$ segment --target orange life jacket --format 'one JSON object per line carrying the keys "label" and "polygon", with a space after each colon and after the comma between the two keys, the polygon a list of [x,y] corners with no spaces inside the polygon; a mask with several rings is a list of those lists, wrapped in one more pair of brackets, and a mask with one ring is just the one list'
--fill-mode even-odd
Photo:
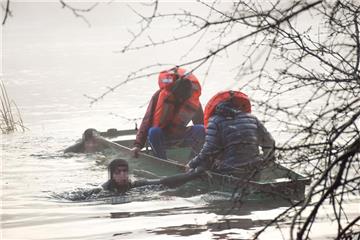
{"label": "orange life jacket", "polygon": [[[163,71],[159,74],[159,78],[158,81],[160,89],[160,93],[156,105],[154,113],[153,122],[153,127],[159,127],[165,129],[170,132],[175,134],[181,132],[193,118],[200,106],[199,98],[201,94],[201,87],[199,82],[197,78],[191,73],[187,73],[185,69],[179,68],[174,68],[169,70]],[[176,109],[175,108],[175,98],[171,91],[171,88],[177,79],[181,78],[185,78],[189,80],[192,84],[192,94],[190,98],[189,98]]]}
{"label": "orange life jacket", "polygon": [[205,108],[204,115],[204,125],[206,129],[208,122],[208,121],[210,117],[214,114],[216,107],[219,103],[232,99],[232,101],[241,111],[250,113],[251,111],[251,104],[249,99],[247,95],[239,91],[221,91],[212,97],[207,104]]}

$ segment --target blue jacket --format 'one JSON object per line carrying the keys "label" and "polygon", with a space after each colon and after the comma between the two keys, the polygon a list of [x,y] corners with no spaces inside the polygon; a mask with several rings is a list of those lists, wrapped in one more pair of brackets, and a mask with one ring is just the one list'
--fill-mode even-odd
{"label": "blue jacket", "polygon": [[[205,142],[199,154],[189,162],[189,167],[194,168],[200,166],[206,168],[214,168],[214,162],[217,166],[215,167],[220,170],[225,170],[233,167],[237,167],[250,162],[265,159],[271,154],[275,146],[275,142],[271,135],[257,118],[251,114],[233,110],[232,114],[214,114],[209,120],[206,135]],[[261,146],[263,154],[260,154],[259,148]]]}

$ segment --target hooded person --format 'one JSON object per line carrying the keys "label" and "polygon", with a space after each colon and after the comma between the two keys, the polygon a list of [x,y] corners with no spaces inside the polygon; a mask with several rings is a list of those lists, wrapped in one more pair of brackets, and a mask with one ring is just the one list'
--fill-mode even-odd
{"label": "hooded person", "polygon": [[[204,141],[205,133],[203,122],[203,110],[199,100],[201,93],[201,88],[198,80],[195,75],[179,67],[176,67],[171,69],[160,72],[158,82],[160,89],[153,94],[137,134],[132,150],[135,157],[137,157],[138,153],[144,146],[147,141],[150,145],[155,156],[160,158],[167,159],[166,148],[173,145],[184,146],[191,146],[194,154],[197,154],[201,148]],[[187,126],[191,120],[194,126]]]}
{"label": "hooded person", "polygon": [[[204,144],[198,155],[188,162],[186,170],[195,169],[199,167],[221,171],[226,171],[256,162],[260,162],[272,158],[274,153],[275,142],[273,138],[262,123],[251,113],[251,105],[247,95],[238,91],[225,91],[217,94],[207,103],[205,110],[205,117],[206,135]],[[258,149],[261,148],[262,152]]]}

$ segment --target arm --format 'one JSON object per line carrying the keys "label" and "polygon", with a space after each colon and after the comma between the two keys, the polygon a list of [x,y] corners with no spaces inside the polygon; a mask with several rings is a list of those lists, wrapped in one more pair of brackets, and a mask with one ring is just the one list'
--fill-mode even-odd
{"label": "arm", "polygon": [[139,148],[139,149],[143,148],[147,139],[148,133],[149,128],[152,126],[153,116],[153,115],[156,105],[160,91],[159,89],[152,97],[150,101],[145,114],[143,118],[142,122],[138,131],[137,132],[136,139],[134,143],[134,146]]}
{"label": "arm", "polygon": [[[174,116],[177,108],[176,104],[176,100],[175,100],[173,95],[172,94],[168,95],[167,94],[166,92],[162,93],[162,91],[159,95],[159,97],[163,97],[162,94],[167,95],[166,97],[162,99],[163,103],[159,102],[160,105],[161,103],[161,108],[159,108],[155,107],[154,115],[156,116],[160,116],[159,122],[152,124],[156,127],[159,127],[163,129],[167,128],[172,119],[172,116]],[[160,101],[162,100],[157,100]]]}
{"label": "arm", "polygon": [[91,189],[84,192],[84,195],[88,195],[86,196],[89,197],[93,195],[93,194],[97,194],[104,190],[102,187],[98,187]]}
{"label": "arm", "polygon": [[132,183],[132,187],[138,187],[152,185],[161,185],[172,188],[180,186],[188,182],[198,178],[203,174],[203,170],[195,171],[197,170],[186,173],[182,173],[170,176],[167,176],[160,179],[156,179],[146,180],[148,179],[142,180],[138,180]]}
{"label": "arm", "polygon": [[267,130],[263,124],[258,120],[258,140],[263,152],[263,159],[266,160],[269,158],[273,157],[272,155],[274,154],[275,146],[275,141],[271,135]]}
{"label": "arm", "polygon": [[143,179],[141,180],[137,180],[133,182],[132,181],[131,187],[133,188],[145,186],[152,185],[158,185],[162,184],[160,179]]}
{"label": "arm", "polygon": [[200,166],[204,168],[208,168],[211,167],[212,161],[212,160],[216,158],[222,150],[221,145],[220,133],[216,122],[214,117],[213,117],[211,118],[210,118],[208,126],[206,131],[205,142],[200,152],[195,158],[191,160],[188,164],[190,168],[196,168]]}
{"label": "arm", "polygon": [[202,124],[203,126],[204,122],[204,114],[203,109],[201,105],[201,103],[197,111],[192,120],[192,121],[194,125],[197,124]]}

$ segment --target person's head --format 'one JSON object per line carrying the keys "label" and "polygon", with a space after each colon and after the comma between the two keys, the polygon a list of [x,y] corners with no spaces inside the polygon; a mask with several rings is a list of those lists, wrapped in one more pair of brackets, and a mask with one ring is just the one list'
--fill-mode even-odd
{"label": "person's head", "polygon": [[128,163],[126,160],[118,158],[119,159],[116,159],[112,160],[108,167],[110,178],[116,186],[116,188],[120,189],[121,188],[127,187],[129,183],[128,172],[129,168]]}
{"label": "person's head", "polygon": [[187,72],[184,68],[179,68],[181,67],[177,66],[170,69],[166,70],[160,72],[158,78],[158,82],[160,89],[165,89],[171,92],[175,98],[176,102],[181,103],[193,96],[198,98],[201,94],[201,87],[199,82],[195,75],[191,72]]}
{"label": "person's head", "polygon": [[96,129],[92,128],[90,128],[85,130],[82,136],[82,141],[84,145],[84,152],[87,153],[92,153],[98,151],[100,147],[100,145],[94,136],[95,136],[97,132]]}
{"label": "person's head", "polygon": [[82,136],[82,140],[85,142],[92,139],[96,132],[97,132],[96,129],[92,128],[89,128],[85,130]]}
{"label": "person's head", "polygon": [[190,80],[185,78],[180,78],[175,81],[173,86],[172,86],[171,90],[175,97],[179,102],[183,102],[190,98],[192,94],[192,84]]}
{"label": "person's head", "polygon": [[215,114],[224,116],[225,117],[234,117],[236,114],[237,113],[241,111],[240,108],[235,105],[231,100],[227,100],[222,102],[217,105],[215,110]]}

